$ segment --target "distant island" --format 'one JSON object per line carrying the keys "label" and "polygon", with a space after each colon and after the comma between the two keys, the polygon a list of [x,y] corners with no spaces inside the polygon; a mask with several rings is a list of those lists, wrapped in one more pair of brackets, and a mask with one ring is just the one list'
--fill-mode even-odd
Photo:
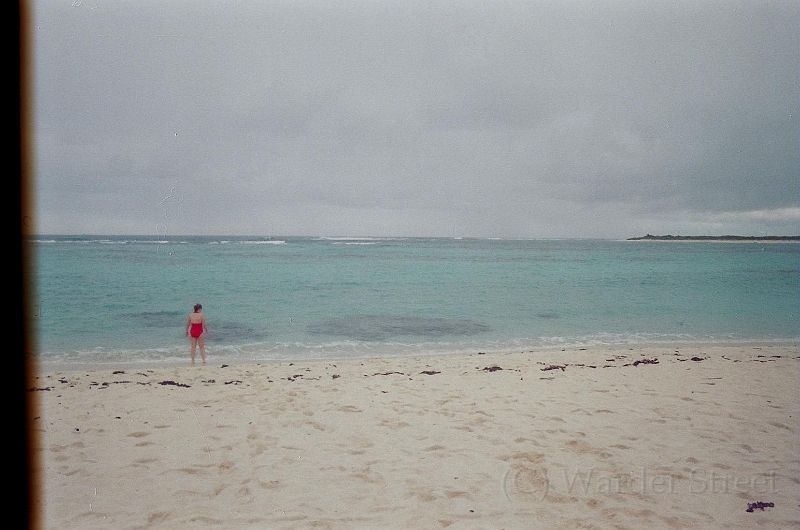
{"label": "distant island", "polygon": [[686,236],[664,235],[659,236],[648,234],[640,237],[628,238],[628,241],[723,241],[779,242],[800,242],[800,236],[736,236],[732,235],[716,236]]}

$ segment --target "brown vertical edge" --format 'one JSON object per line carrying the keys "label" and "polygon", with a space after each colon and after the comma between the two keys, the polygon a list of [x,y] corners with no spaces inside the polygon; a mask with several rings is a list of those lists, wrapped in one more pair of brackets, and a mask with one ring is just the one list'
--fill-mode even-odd
{"label": "brown vertical edge", "polygon": [[18,498],[8,504],[16,514],[10,520],[22,520],[25,528],[40,528],[41,477],[34,471],[40,469],[34,449],[33,423],[38,411],[38,403],[34,392],[29,392],[35,370],[34,366],[36,338],[30,317],[36,288],[34,284],[35,258],[32,245],[25,241],[36,233],[34,209],[34,161],[33,142],[34,80],[32,20],[33,16],[33,2],[22,0],[17,4],[12,4],[12,9],[16,8],[17,17],[6,17],[12,27],[7,28],[9,57],[9,65],[19,75],[13,91],[17,97],[16,116],[10,116],[6,122],[11,129],[6,137],[18,139],[13,147],[16,152],[13,182],[16,189],[8,196],[20,198],[17,207],[8,209],[15,214],[8,221],[19,228],[21,236],[14,267],[18,280],[9,286],[13,291],[15,306],[10,313],[19,319],[19,325],[7,328],[10,335],[6,338],[11,344],[9,363],[14,375],[13,420],[13,447],[11,457],[15,479],[11,489]]}

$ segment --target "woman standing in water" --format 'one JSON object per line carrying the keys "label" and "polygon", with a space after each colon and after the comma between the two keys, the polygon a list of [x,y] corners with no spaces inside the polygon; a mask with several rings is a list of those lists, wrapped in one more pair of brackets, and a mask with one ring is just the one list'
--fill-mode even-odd
{"label": "woman standing in water", "polygon": [[198,303],[194,307],[194,312],[188,315],[186,326],[186,335],[190,337],[191,349],[191,362],[194,366],[196,348],[199,343],[199,345],[203,365],[206,363],[204,343],[205,335],[208,335],[208,331],[205,318],[202,312],[202,305]]}

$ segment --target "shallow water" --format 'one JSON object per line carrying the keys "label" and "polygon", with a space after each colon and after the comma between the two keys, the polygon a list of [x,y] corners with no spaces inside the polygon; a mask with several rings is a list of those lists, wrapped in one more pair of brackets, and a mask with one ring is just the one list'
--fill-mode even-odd
{"label": "shallow water", "polygon": [[184,323],[194,303],[202,302],[211,333],[206,345],[214,361],[332,358],[459,352],[491,351],[595,345],[632,345],[662,343],[794,342],[798,339],[800,298],[799,245],[792,243],[635,242],[600,240],[505,240],[413,238],[332,238],[178,237],[168,240],[129,236],[87,237],[47,236],[31,241],[36,256],[29,318],[36,330],[38,359],[42,362],[63,364],[184,362],[189,355]]}

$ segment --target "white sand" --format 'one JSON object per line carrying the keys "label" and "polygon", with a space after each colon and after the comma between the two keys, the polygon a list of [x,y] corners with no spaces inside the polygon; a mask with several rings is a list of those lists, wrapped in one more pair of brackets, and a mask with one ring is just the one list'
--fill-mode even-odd
{"label": "white sand", "polygon": [[[547,352],[305,363],[194,367],[41,374],[33,383],[39,406],[32,428],[41,494],[37,507],[42,529],[223,528],[227,529],[382,528],[607,528],[611,529],[692,528],[800,528],[800,468],[798,347],[734,347]],[[748,504],[761,501],[775,504],[747,513]]]}

